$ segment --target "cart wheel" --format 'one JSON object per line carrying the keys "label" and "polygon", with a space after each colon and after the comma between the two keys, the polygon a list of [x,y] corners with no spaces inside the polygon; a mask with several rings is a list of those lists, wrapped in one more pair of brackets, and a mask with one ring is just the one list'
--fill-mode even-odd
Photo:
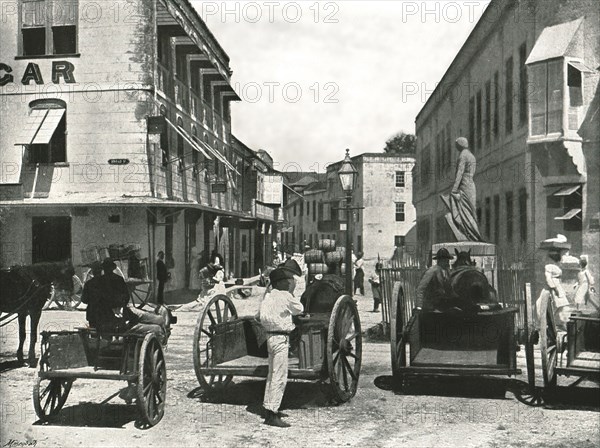
{"label": "cart wheel", "polygon": [[532,407],[539,407],[544,405],[545,403],[543,396],[543,390],[539,388],[532,387],[528,384],[524,384],[520,390],[514,391],[514,394],[518,401]]}
{"label": "cart wheel", "polygon": [[215,333],[215,326],[220,323],[234,320],[238,318],[237,312],[233,303],[230,298],[224,295],[217,295],[211,299],[200,314],[196,324],[193,342],[193,357],[195,372],[198,380],[202,388],[206,391],[215,391],[226,387],[232,380],[233,375],[204,375],[203,370],[213,366],[213,353],[212,340]]}
{"label": "cart wheel", "polygon": [[35,412],[41,421],[47,421],[54,416],[59,413],[66,401],[72,385],[73,380],[60,378],[46,379],[38,376],[33,391],[33,400]]}
{"label": "cart wheel", "polygon": [[150,333],[145,336],[141,347],[139,356],[137,390],[137,404],[143,420],[150,426],[158,424],[164,415],[166,395],[167,376],[166,371],[166,366],[162,348],[154,333]]}
{"label": "cart wheel", "polygon": [[405,342],[403,338],[402,304],[404,297],[403,289],[400,282],[395,282],[393,288],[390,314],[391,318],[390,327],[391,349],[391,354],[392,370],[394,378],[398,380],[399,374],[399,367],[405,367],[406,363],[405,352]]}
{"label": "cart wheel", "polygon": [[330,382],[335,401],[346,402],[354,396],[357,389],[362,357],[362,336],[359,316],[356,305],[350,296],[344,295],[337,299],[332,311],[329,323],[327,339],[327,363]]}
{"label": "cart wheel", "polygon": [[56,291],[55,293],[54,300],[60,310],[74,310],[78,307],[81,302],[81,293],[70,293],[67,291]]}
{"label": "cart wheel", "polygon": [[148,303],[152,296],[152,288],[150,283],[143,283],[141,284],[129,285],[130,299],[132,305],[138,309],[142,309]]}
{"label": "cart wheel", "polygon": [[549,298],[541,299],[540,309],[538,314],[540,319],[539,325],[540,333],[540,341],[542,368],[544,387],[554,387],[557,383],[556,371],[555,370],[557,363],[557,334],[554,317],[554,308]]}

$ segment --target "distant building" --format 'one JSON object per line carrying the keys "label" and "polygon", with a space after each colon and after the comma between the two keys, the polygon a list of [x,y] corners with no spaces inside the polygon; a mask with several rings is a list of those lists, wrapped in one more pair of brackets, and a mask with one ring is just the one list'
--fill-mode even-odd
{"label": "distant building", "polygon": [[[416,215],[412,200],[412,172],[415,162],[414,157],[407,155],[393,155],[385,153],[366,153],[351,158],[359,173],[352,200],[353,211],[352,225],[353,244],[355,252],[363,251],[365,259],[392,258],[396,247],[414,246],[415,242],[411,232],[416,222]],[[341,161],[328,166],[323,178],[314,173],[315,181],[304,186],[304,181],[309,175],[299,177],[302,184],[301,196],[296,192],[287,192],[288,201],[284,209],[284,225],[290,231],[282,235],[284,245],[290,245],[301,249],[304,243],[315,248],[319,239],[335,238],[339,245],[345,245],[345,236],[346,218],[344,209],[345,200],[337,174]]]}
{"label": "distant building", "polygon": [[0,66],[0,158],[1,266],[71,259],[78,269],[88,262],[94,247],[122,246],[138,248],[141,256],[149,259],[150,279],[158,250],[163,250],[172,275],[168,289],[187,288],[197,253],[205,264],[214,249],[225,257],[227,273],[233,276],[257,274],[259,268],[270,261],[271,252],[263,250],[275,233],[282,188],[281,176],[270,176],[268,191],[257,185],[273,167],[266,154],[253,152],[232,136],[230,102],[240,100],[232,87],[229,57],[188,0],[135,0],[116,4],[83,0],[14,1],[14,8],[4,10],[0,28],[1,49]]}
{"label": "distant building", "polygon": [[416,119],[417,157],[415,200],[417,211],[417,234],[423,257],[432,243],[452,241],[453,237],[444,218],[446,211],[439,194],[450,192],[457,153],[453,143],[458,136],[467,137],[477,161],[477,217],[484,240],[497,244],[502,262],[519,263],[539,273],[544,254],[536,250],[540,242],[559,233],[565,235],[572,244],[571,254],[588,253],[595,276],[599,273],[600,145],[599,90],[600,42],[600,9],[596,0],[565,1],[493,0]]}

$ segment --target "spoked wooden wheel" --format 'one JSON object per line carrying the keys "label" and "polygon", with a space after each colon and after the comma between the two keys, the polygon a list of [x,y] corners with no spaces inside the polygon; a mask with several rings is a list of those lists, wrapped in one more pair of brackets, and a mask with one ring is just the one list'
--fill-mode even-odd
{"label": "spoked wooden wheel", "polygon": [[528,384],[523,384],[519,390],[514,391],[515,396],[517,400],[527,405],[534,407],[538,407],[544,405],[545,403],[543,395],[543,390],[540,388],[532,387]]}
{"label": "spoked wooden wheel", "polygon": [[213,339],[217,325],[225,322],[232,321],[238,318],[237,312],[231,300],[226,295],[217,295],[210,300],[204,308],[197,321],[193,342],[193,357],[195,372],[198,380],[200,384],[205,391],[213,391],[221,389],[228,385],[232,379],[232,375],[205,375],[204,370],[214,366],[213,349]]}
{"label": "spoked wooden wheel", "polygon": [[34,386],[33,393],[33,400],[35,411],[40,420],[46,421],[59,413],[66,401],[72,385],[73,381],[68,379],[60,378],[45,379],[39,376]]}
{"label": "spoked wooden wheel", "polygon": [[540,309],[538,314],[540,318],[539,326],[540,338],[540,344],[543,379],[545,388],[557,386],[556,370],[558,351],[558,340],[554,314],[554,307],[549,297],[541,300]]}
{"label": "spoked wooden wheel", "polygon": [[391,357],[393,377],[397,380],[399,379],[400,372],[399,368],[404,367],[406,363],[405,354],[405,342],[403,335],[402,305],[404,296],[402,287],[400,282],[395,282],[393,288],[390,314],[391,318],[390,327]]}
{"label": "spoked wooden wheel", "polygon": [[133,282],[129,282],[128,287],[130,295],[130,300],[132,305],[141,310],[145,305],[147,305],[152,296],[152,288],[150,282],[143,282],[139,283]]}
{"label": "spoked wooden wheel", "polygon": [[68,291],[56,290],[54,297],[54,301],[57,305],[59,309],[64,310],[74,310],[78,307],[81,302],[81,292],[77,293],[74,292],[72,293]]}
{"label": "spoked wooden wheel", "polygon": [[352,398],[356,393],[361,366],[362,352],[362,337],[360,321],[356,305],[350,296],[342,295],[336,302],[332,311],[329,323],[327,341],[327,365],[331,388],[336,401],[345,402]]}
{"label": "spoked wooden wheel", "polygon": [[167,377],[165,360],[161,345],[154,334],[150,333],[145,336],[140,351],[138,365],[137,404],[143,421],[150,426],[156,425],[163,418],[165,409],[166,391]]}

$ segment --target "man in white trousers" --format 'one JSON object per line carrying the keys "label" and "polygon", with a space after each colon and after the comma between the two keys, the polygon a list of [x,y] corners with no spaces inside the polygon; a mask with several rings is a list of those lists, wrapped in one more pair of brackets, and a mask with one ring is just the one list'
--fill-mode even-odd
{"label": "man in white trousers", "polygon": [[263,403],[266,413],[265,424],[278,427],[289,427],[290,425],[282,420],[279,411],[287,382],[288,370],[289,335],[294,328],[291,316],[302,314],[303,306],[298,298],[294,297],[290,291],[293,280],[293,275],[288,269],[278,268],[271,272],[269,276],[272,289],[266,293],[261,303],[257,317],[263,326],[267,334],[267,343],[269,363],[269,367]]}

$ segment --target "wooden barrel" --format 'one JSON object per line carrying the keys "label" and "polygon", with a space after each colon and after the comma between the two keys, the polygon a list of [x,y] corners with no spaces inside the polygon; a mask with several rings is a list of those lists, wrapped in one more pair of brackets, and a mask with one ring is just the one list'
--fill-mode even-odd
{"label": "wooden barrel", "polygon": [[346,267],[345,263],[343,263],[340,265],[340,269],[341,275],[345,275],[346,270],[345,269],[345,265]]}
{"label": "wooden barrel", "polygon": [[312,250],[308,250],[304,255],[305,262],[308,264],[315,263],[323,263],[324,259],[324,255],[322,250],[314,249]]}
{"label": "wooden barrel", "polygon": [[331,252],[335,250],[336,248],[336,241],[332,239],[322,239],[318,241],[318,249],[319,249],[325,252]]}
{"label": "wooden barrel", "polygon": [[344,260],[344,254],[340,251],[336,249],[335,251],[325,253],[325,261],[328,265],[331,264],[336,264]]}
{"label": "wooden barrel", "polygon": [[82,264],[86,265],[90,265],[95,262],[100,262],[104,259],[100,259],[100,255],[96,246],[91,246],[85,248],[81,250],[81,254]]}
{"label": "wooden barrel", "polygon": [[328,273],[329,269],[327,265],[323,263],[312,263],[308,264],[308,273],[311,275],[322,274],[324,274]]}

